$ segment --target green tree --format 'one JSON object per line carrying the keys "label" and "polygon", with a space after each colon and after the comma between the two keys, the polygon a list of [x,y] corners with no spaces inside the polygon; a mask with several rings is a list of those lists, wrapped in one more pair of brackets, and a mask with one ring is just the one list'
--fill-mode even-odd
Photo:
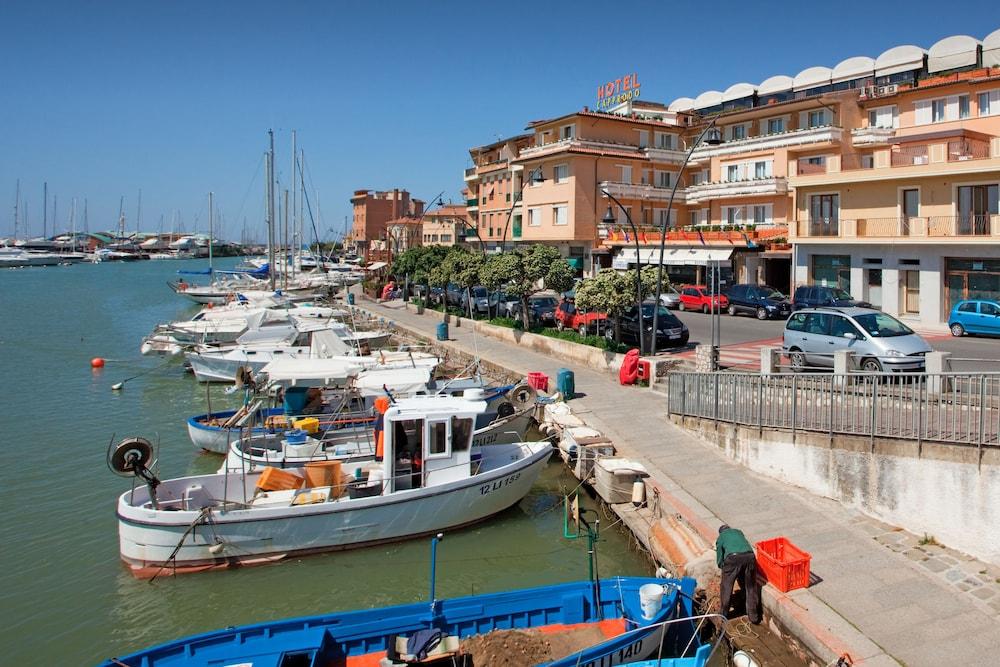
{"label": "green tree", "polygon": [[[603,269],[596,276],[583,280],[576,288],[576,306],[582,309],[605,312],[614,322],[614,336],[616,342],[620,342],[620,318],[636,304],[636,296],[635,277],[633,272],[620,272],[613,269]],[[648,288],[648,280],[643,276],[643,288]],[[655,274],[653,272],[652,289],[655,290]]]}
{"label": "green tree", "polygon": [[528,297],[537,292],[546,289],[562,292],[573,287],[574,272],[556,248],[540,244],[520,248],[514,252],[492,255],[484,262],[480,275],[481,283],[491,291],[503,288],[506,293],[520,299],[522,322],[527,329],[530,325],[527,304]]}

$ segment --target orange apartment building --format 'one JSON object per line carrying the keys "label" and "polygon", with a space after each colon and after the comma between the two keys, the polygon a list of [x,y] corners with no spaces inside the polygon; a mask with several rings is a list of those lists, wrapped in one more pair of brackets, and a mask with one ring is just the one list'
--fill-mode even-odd
{"label": "orange apartment building", "polygon": [[473,228],[472,222],[470,218],[465,204],[448,204],[435,209],[430,209],[424,213],[422,224],[422,245],[436,245],[451,246],[463,241],[467,230]]}
{"label": "orange apartment building", "polygon": [[517,211],[515,205],[516,193],[520,188],[520,172],[514,168],[512,161],[523,148],[530,147],[532,136],[527,133],[474,148],[469,151],[473,166],[465,169],[464,178],[468,194],[467,211],[472,227],[465,229],[465,242],[480,243],[488,250],[500,250],[503,229],[507,226],[507,240],[511,239],[510,230],[514,223]]}
{"label": "orange apartment building", "polygon": [[352,231],[344,243],[360,256],[367,256],[369,250],[386,250],[387,226],[389,222],[407,217],[418,218],[423,214],[424,202],[411,197],[408,191],[395,188],[388,191],[356,190],[351,198],[353,213]]}

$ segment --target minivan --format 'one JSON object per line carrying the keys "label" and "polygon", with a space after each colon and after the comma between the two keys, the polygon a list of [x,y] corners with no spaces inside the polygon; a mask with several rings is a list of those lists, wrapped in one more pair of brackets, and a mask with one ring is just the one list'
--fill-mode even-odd
{"label": "minivan", "polygon": [[793,297],[792,310],[799,310],[803,308],[824,307],[851,307],[872,308],[871,304],[863,301],[856,300],[844,289],[834,286],[801,286],[796,289]]}
{"label": "minivan", "polygon": [[787,320],[783,335],[783,353],[789,357],[793,371],[800,371],[813,366],[834,367],[834,352],[846,349],[852,353],[854,364],[865,372],[880,373],[885,371],[900,372],[923,372],[925,368],[925,355],[933,350],[927,342],[903,323],[890,315],[874,309],[853,307],[849,308],[810,308],[794,312]]}

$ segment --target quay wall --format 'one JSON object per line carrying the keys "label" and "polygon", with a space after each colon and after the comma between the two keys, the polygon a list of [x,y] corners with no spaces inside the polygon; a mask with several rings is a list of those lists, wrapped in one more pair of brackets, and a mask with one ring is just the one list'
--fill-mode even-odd
{"label": "quay wall", "polygon": [[674,417],[676,421],[725,451],[728,457],[754,471],[838,501],[880,520],[919,535],[925,535],[990,563],[1000,565],[1000,450],[933,443],[823,434],[799,431],[765,430],[687,417]]}

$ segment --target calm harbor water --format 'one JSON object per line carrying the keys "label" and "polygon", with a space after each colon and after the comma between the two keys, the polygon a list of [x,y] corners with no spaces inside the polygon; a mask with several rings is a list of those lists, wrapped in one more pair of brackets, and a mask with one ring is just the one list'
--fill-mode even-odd
{"label": "calm harbor water", "polygon": [[[197,308],[165,287],[178,269],[204,269],[205,259],[22,269],[0,271],[0,357],[5,383],[0,395],[4,430],[0,487],[4,539],[0,551],[0,600],[5,611],[0,650],[4,664],[84,665],[183,635],[226,626],[290,616],[421,600],[426,596],[430,543],[424,540],[291,560],[275,565],[160,579],[152,583],[134,579],[119,562],[114,507],[118,495],[130,487],[130,481],[112,474],[105,465],[108,441],[138,434],[160,442],[159,475],[163,478],[215,471],[221,459],[195,450],[186,436],[185,417],[205,410],[206,390],[182,371],[181,362],[140,357],[139,340],[158,323],[193,314]],[[438,595],[443,597],[582,579],[587,576],[586,541],[563,539],[561,494],[575,486],[576,480],[553,461],[530,495],[517,506],[482,525],[448,534],[439,549]],[[650,574],[647,559],[629,547],[623,532],[605,530],[599,549],[600,574]],[[234,402],[215,386],[211,392],[214,410]],[[90,371],[89,360],[97,355],[109,360],[103,371]],[[110,385],[141,373],[117,394]]]}

